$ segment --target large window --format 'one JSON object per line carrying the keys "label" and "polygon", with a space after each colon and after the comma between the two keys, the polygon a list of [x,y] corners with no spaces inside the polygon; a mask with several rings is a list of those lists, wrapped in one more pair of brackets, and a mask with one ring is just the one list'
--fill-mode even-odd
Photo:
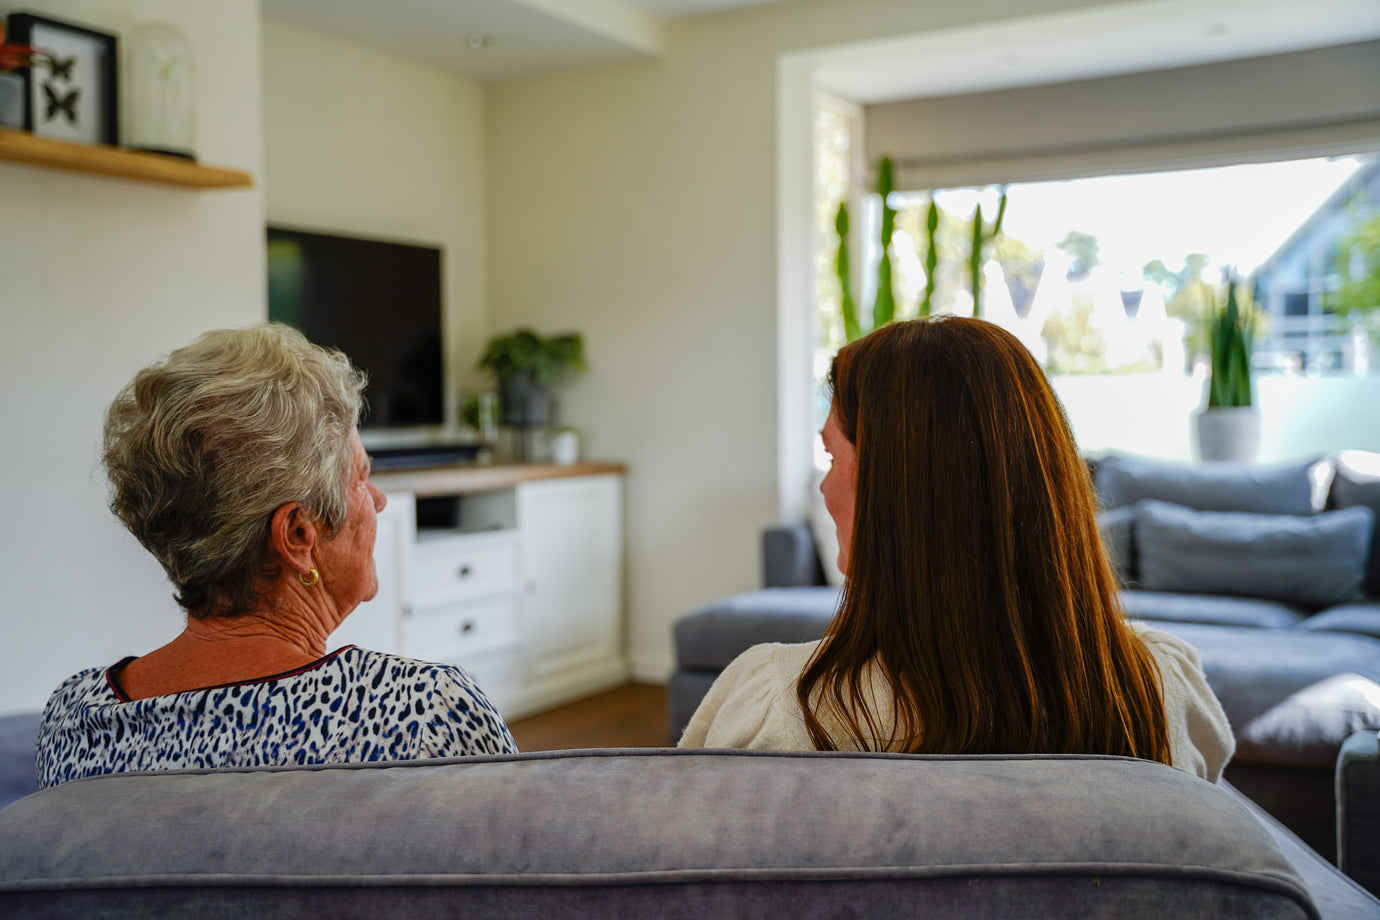
{"label": "large window", "polygon": [[[988,231],[980,261],[980,315],[1021,337],[1054,379],[1115,376],[1126,399],[1154,400],[1156,389],[1171,386],[1186,394],[1205,372],[1207,311],[1223,297],[1226,277],[1235,276],[1244,300],[1257,310],[1253,361],[1261,377],[1370,375],[1372,346],[1380,337],[1380,159],[1373,154],[980,188],[895,192],[889,200],[898,213],[891,249],[899,319],[916,316],[926,281],[926,217],[933,201],[939,209],[933,313],[974,314],[971,261],[974,216],[979,205]],[[821,379],[843,336],[838,311],[840,281],[830,270],[839,243],[835,234],[820,232],[819,335],[815,365]],[[852,269],[860,317],[870,317],[871,291],[861,283],[874,270],[879,243],[875,194],[851,227],[860,257]],[[818,204],[821,216],[841,201],[837,183],[819,182],[816,188],[838,196]],[[846,156],[829,161],[823,146],[817,153],[817,171],[846,168]],[[1005,195],[1002,232],[991,239],[991,223]],[[827,410],[821,397],[818,422]]]}

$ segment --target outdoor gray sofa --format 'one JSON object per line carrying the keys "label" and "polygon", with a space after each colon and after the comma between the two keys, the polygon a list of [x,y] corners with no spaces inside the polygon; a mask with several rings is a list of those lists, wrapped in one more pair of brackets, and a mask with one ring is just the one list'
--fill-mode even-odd
{"label": "outdoor gray sofa", "polygon": [[519,917],[707,917],[1146,918],[1375,918],[1380,904],[1235,792],[1157,763],[1111,757],[958,757],[646,749],[573,751],[378,765],[125,774],[75,781],[22,798],[0,811],[0,915],[9,918],[178,918]]}

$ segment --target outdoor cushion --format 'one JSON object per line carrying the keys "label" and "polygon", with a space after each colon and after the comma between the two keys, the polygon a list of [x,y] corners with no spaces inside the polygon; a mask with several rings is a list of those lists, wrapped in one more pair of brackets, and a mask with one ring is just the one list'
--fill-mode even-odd
{"label": "outdoor cushion", "polygon": [[1374,525],[1374,512],[1362,506],[1307,517],[1225,512],[1205,512],[1150,499],[1137,503],[1135,534],[1140,584],[1150,590],[1222,594],[1269,598],[1303,606],[1320,607],[1360,598]]}
{"label": "outdoor cushion", "polygon": [[[1335,457],[1335,471],[1327,506],[1334,508],[1344,508],[1364,505],[1380,516],[1380,454],[1360,451],[1342,451]],[[1367,592],[1374,596],[1380,596],[1380,541],[1374,541],[1368,565],[1366,584]]]}
{"label": "outdoor cushion", "polygon": [[1321,510],[1322,503],[1314,482],[1322,466],[1316,461],[1285,467],[1268,467],[1231,463],[1204,463],[1192,466],[1170,464],[1111,454],[1098,461],[1096,483],[1102,507],[1113,508],[1133,504],[1144,499],[1163,501],[1199,510],[1308,515]]}

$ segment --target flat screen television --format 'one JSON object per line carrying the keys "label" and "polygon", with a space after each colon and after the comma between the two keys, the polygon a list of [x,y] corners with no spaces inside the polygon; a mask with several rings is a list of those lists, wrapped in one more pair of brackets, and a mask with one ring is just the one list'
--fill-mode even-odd
{"label": "flat screen television", "polygon": [[379,434],[386,430],[437,428],[443,424],[445,412],[442,336],[442,253],[441,248],[308,232],[277,226],[267,227],[267,264],[269,319],[296,327],[315,343],[343,350],[355,365],[368,373],[367,408],[360,431]]}

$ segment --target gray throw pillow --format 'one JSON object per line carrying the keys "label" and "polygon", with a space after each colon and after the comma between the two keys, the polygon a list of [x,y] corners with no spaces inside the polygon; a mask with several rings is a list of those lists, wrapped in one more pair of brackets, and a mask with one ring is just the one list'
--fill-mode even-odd
{"label": "gray throw pillow", "polygon": [[[1346,508],[1365,505],[1380,516],[1380,454],[1355,450],[1339,452],[1334,461],[1335,472],[1328,501],[1329,508]],[[1380,541],[1373,541],[1366,581],[1367,591],[1371,596],[1380,596]]]}
{"label": "gray throw pillow", "polygon": [[1150,499],[1204,511],[1307,515],[1323,510],[1312,481],[1318,460],[1286,467],[1269,467],[1231,463],[1173,464],[1110,454],[1097,462],[1096,488],[1104,508],[1115,508]]}
{"label": "gray throw pillow", "polygon": [[1140,582],[1146,589],[1268,598],[1307,607],[1320,607],[1361,598],[1375,516],[1367,506],[1309,516],[1276,515],[1224,512],[1202,512],[1149,499],[1136,505],[1135,539]]}
{"label": "gray throw pillow", "polygon": [[1133,583],[1136,577],[1133,541],[1133,529],[1136,517],[1136,510],[1134,506],[1126,506],[1099,511],[1096,516],[1097,526],[1110,563],[1119,583],[1125,586]]}

